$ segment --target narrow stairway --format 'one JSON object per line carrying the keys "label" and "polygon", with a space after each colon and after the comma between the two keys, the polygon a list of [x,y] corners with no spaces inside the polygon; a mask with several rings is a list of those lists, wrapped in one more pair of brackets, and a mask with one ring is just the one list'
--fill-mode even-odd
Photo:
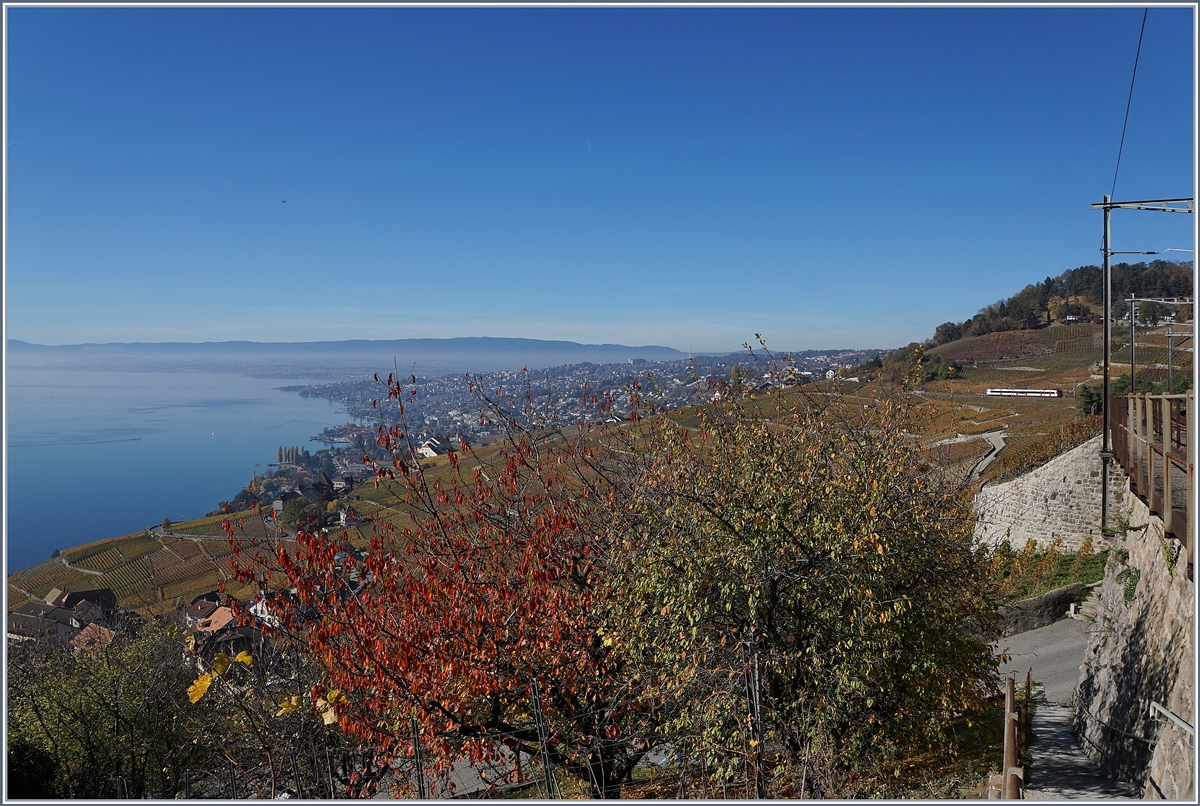
{"label": "narrow stairway", "polygon": [[1029,784],[1024,793],[1025,799],[1044,800],[1140,800],[1140,793],[1134,785],[1110,779],[1101,774],[1098,767],[1080,748],[1070,721],[1070,708],[1064,704],[1047,702],[1044,690],[1039,685],[1033,698],[1036,706],[1031,723],[1031,734]]}
{"label": "narrow stairway", "polygon": [[1099,605],[1099,586],[1095,586],[1091,590],[1089,595],[1079,606],[1075,608],[1072,616],[1073,618],[1095,622],[1096,617]]}

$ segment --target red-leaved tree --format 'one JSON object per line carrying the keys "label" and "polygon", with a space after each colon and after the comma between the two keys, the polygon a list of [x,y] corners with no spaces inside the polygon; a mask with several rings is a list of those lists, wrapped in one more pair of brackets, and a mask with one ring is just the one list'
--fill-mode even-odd
{"label": "red-leaved tree", "polygon": [[[375,749],[375,762],[395,766],[413,753],[412,718],[417,719],[425,771],[440,776],[462,761],[504,766],[493,787],[530,779],[522,758],[546,759],[601,797],[614,797],[653,741],[660,716],[648,701],[632,696],[623,667],[604,638],[603,558],[612,537],[612,510],[622,498],[619,486],[607,472],[594,430],[582,425],[564,429],[530,419],[532,396],[515,412],[499,393],[479,393],[493,417],[503,418],[508,436],[498,449],[477,452],[465,443],[438,471],[420,466],[404,428],[404,405],[414,394],[389,375],[388,394],[400,403],[401,423],[379,429],[377,442],[391,454],[390,465],[376,466],[376,483],[392,487],[398,504],[376,516],[369,549],[364,555],[351,551],[345,538],[301,528],[293,546],[240,539],[230,528],[236,578],[244,583],[258,580],[288,594],[272,597],[266,630],[274,640],[311,654],[326,671],[326,680],[309,694],[317,708],[334,709],[342,729]],[[379,780],[372,775],[352,779],[351,794],[369,795]],[[416,782],[404,773],[391,782],[397,790],[412,792]],[[533,704],[532,685],[538,681],[543,731]],[[612,402],[590,398],[604,415]]]}

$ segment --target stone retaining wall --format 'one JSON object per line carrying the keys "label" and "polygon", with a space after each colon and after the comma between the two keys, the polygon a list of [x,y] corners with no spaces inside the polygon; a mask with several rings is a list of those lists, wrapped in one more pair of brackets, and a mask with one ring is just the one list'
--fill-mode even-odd
{"label": "stone retaining wall", "polygon": [[1100,595],[1099,608],[1076,692],[1076,728],[1087,751],[1110,777],[1132,781],[1144,788],[1143,798],[1194,800],[1193,757],[1186,732],[1165,718],[1151,721],[1150,703],[1157,702],[1193,726],[1193,627],[1194,583],[1188,580],[1184,561],[1171,566],[1181,547],[1175,539],[1164,539],[1163,522],[1129,491],[1127,480],[1122,486],[1122,505],[1110,513],[1128,522],[1128,530],[1114,540]]}
{"label": "stone retaining wall", "polygon": [[[1091,537],[1094,551],[1109,548],[1109,542],[1101,533],[1101,513],[1102,465],[1099,455],[1101,438],[1097,436],[1019,478],[983,487],[976,496],[977,522],[975,537],[991,546],[1006,540],[1015,550],[1021,550],[1031,538],[1044,550],[1056,537],[1061,539],[1060,551],[1076,552],[1087,537]],[[1110,471],[1110,504],[1116,504],[1124,499],[1120,490],[1125,487],[1125,477],[1115,463]]]}
{"label": "stone retaining wall", "polygon": [[1093,585],[1082,583],[1073,583],[1033,597],[1002,606],[1000,613],[1000,636],[1008,636],[1045,626],[1057,621],[1069,612],[1072,604],[1080,604],[1088,596]]}

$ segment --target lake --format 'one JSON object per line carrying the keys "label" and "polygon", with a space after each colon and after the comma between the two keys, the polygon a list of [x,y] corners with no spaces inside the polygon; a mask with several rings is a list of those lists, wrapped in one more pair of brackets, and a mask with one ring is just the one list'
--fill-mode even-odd
{"label": "lake", "polygon": [[327,400],[278,391],[276,387],[313,382],[311,378],[259,379],[233,374],[165,372],[69,371],[10,363],[6,380],[6,444],[7,470],[5,547],[8,574],[49,558],[54,550],[135,532],[160,522],[164,516],[177,521],[201,516],[242,490],[254,472],[265,472],[279,445],[317,447],[308,441],[324,428],[348,421],[343,408]]}

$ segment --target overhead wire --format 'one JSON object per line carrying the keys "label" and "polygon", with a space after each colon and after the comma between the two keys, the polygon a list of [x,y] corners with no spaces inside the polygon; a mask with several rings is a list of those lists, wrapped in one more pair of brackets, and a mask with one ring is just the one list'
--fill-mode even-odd
{"label": "overhead wire", "polygon": [[1144,33],[1148,10],[1148,6],[1144,12],[1135,59],[1127,101],[1127,105],[1122,132],[1110,198],[1115,198],[1115,188],[1120,164],[1131,105],[1132,96]]}

